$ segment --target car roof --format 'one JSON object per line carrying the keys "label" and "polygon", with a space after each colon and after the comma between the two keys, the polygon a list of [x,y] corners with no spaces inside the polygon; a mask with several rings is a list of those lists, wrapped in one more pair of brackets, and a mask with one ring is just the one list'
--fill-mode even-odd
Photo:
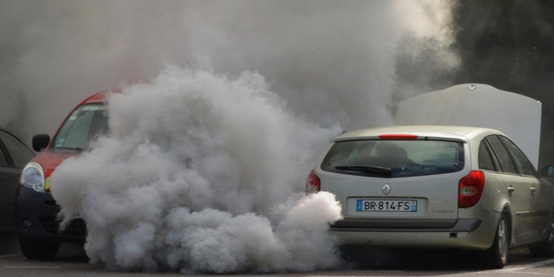
{"label": "car roof", "polygon": [[79,105],[94,103],[96,103],[105,102],[109,94],[110,95],[112,93],[118,93],[122,91],[120,90],[109,90],[105,91],[102,91],[94,94],[82,101]]}
{"label": "car roof", "polygon": [[485,133],[488,134],[499,134],[504,135],[503,133],[497,130],[487,128],[464,126],[448,126],[426,125],[411,125],[409,126],[395,126],[376,128],[355,130],[344,134],[337,138],[336,141],[357,139],[366,138],[377,138],[382,135],[416,135],[420,137],[451,138],[459,140],[468,141],[474,137]]}
{"label": "car roof", "polygon": [[13,133],[7,129],[6,129],[2,127],[0,127],[0,131],[2,131],[9,134],[14,137],[18,140],[22,142],[23,143],[19,138],[18,136],[17,136]]}

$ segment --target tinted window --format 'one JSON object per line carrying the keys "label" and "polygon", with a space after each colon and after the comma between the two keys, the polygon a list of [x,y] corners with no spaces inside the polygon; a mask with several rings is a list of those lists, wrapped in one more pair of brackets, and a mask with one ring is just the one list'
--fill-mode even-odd
{"label": "tinted window", "polygon": [[487,170],[495,171],[495,169],[492,161],[491,156],[487,147],[485,139],[480,143],[478,157],[479,167],[480,169]]}
{"label": "tinted window", "polygon": [[102,135],[107,133],[108,127],[104,104],[93,104],[91,105],[84,105],[77,108],[64,123],[59,133],[54,140],[53,148],[55,148],[80,150],[88,148],[89,143],[93,141]]}
{"label": "tinted window", "polygon": [[2,149],[0,147],[0,167],[7,167],[8,165],[7,160],[4,153]]}
{"label": "tinted window", "polygon": [[34,155],[32,151],[27,148],[23,143],[16,138],[10,134],[0,130],[0,136],[12,159],[15,167],[24,167],[27,162],[32,159]]}
{"label": "tinted window", "polygon": [[526,175],[533,175],[534,173],[534,168],[525,155],[514,143],[507,138],[500,136],[500,139],[512,156],[520,173]]}
{"label": "tinted window", "polygon": [[518,173],[515,168],[513,163],[508,153],[500,141],[496,136],[489,136],[485,139],[489,142],[493,149],[496,155],[501,166],[501,170],[504,172],[511,173]]}
{"label": "tinted window", "polygon": [[417,140],[396,140],[392,141],[382,140],[358,140],[354,141],[348,141],[336,142],[326,156],[321,166],[323,170],[328,171],[346,174],[359,175],[371,175],[369,170],[352,170],[344,169],[345,166],[355,166],[376,167],[390,169],[392,177],[403,177],[429,175],[454,172],[462,170],[464,166],[463,144],[459,142],[445,141]]}

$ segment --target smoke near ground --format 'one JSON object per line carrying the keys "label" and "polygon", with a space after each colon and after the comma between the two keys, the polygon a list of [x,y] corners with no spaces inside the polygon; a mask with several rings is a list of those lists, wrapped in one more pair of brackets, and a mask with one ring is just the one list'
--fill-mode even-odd
{"label": "smoke near ground", "polygon": [[397,75],[403,60],[432,60],[420,70],[430,72],[445,72],[455,69],[459,61],[449,47],[453,43],[451,27],[453,1],[245,1],[0,1],[0,85],[1,101],[0,124],[10,126],[25,136],[40,132],[52,133],[69,110],[87,96],[96,91],[123,87],[123,92],[110,97],[108,107],[111,134],[95,143],[90,151],[64,162],[54,173],[50,182],[53,196],[60,205],[66,222],[78,211],[87,223],[89,232],[86,249],[91,261],[105,263],[111,268],[127,270],[171,270],[218,273],[304,271],[330,269],[341,265],[333,237],[327,233],[328,225],[341,217],[341,208],[330,193],[303,196],[305,178],[324,148],[343,130],[392,124],[390,107],[394,105],[393,94],[403,90],[414,91],[427,86],[428,80],[417,74]]}
{"label": "smoke near ground", "polygon": [[99,140],[92,151],[80,157],[67,160],[56,171],[51,180],[53,196],[62,207],[62,214],[68,219],[78,211],[88,223],[89,232],[85,249],[93,262],[105,262],[109,267],[130,270],[151,270],[168,269],[186,272],[190,270],[221,273],[251,271],[259,272],[292,270],[304,271],[337,267],[339,261],[335,251],[333,237],[327,233],[328,225],[341,217],[340,208],[333,195],[326,193],[303,197],[298,188],[304,178],[315,149],[320,149],[336,136],[339,128],[325,129],[291,116],[281,99],[268,90],[264,80],[259,74],[245,73],[233,80],[207,71],[194,71],[173,67],[165,70],[150,84],[132,86],[109,98],[109,113],[112,136]]}

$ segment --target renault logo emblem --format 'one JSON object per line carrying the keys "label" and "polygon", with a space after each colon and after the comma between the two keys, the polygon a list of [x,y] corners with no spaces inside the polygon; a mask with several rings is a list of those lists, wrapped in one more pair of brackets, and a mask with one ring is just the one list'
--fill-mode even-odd
{"label": "renault logo emblem", "polygon": [[470,84],[469,87],[470,90],[475,90],[476,89],[476,85],[474,84]]}
{"label": "renault logo emblem", "polygon": [[392,188],[388,185],[390,184],[385,184],[382,188],[382,192],[386,195],[388,195],[390,193],[391,189]]}

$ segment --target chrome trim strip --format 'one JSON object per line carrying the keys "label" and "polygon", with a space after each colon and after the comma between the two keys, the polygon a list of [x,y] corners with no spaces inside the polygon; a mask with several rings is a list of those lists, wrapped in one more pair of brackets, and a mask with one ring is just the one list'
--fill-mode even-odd
{"label": "chrome trim strip", "polygon": [[546,216],[548,215],[548,211],[519,211],[521,212],[516,212],[516,216],[525,217],[542,216]]}

